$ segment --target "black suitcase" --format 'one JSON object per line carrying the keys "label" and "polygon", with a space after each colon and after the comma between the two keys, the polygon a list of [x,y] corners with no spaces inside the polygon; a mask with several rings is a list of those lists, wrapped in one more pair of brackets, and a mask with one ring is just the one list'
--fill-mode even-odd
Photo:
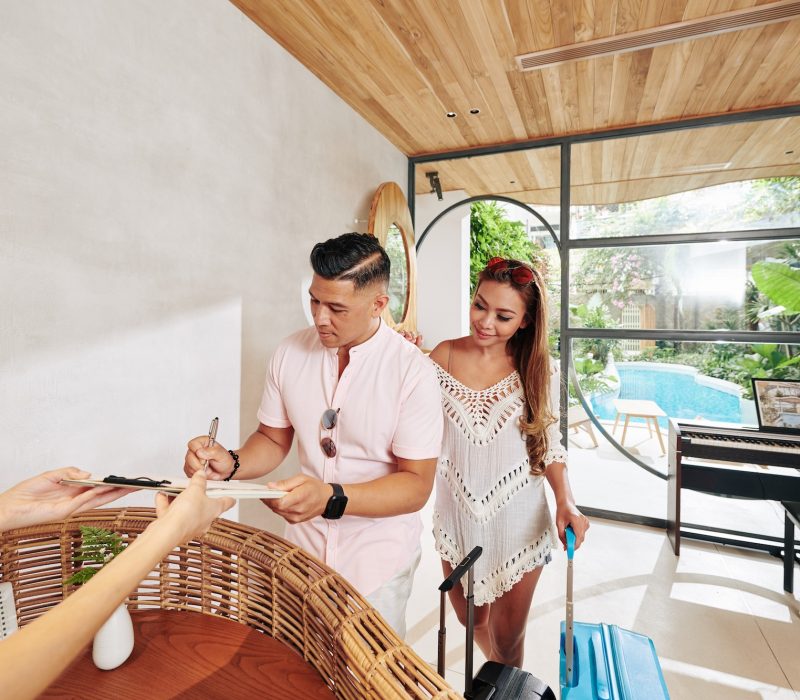
{"label": "black suitcase", "polygon": [[551,700],[556,700],[555,694],[548,685],[531,674],[518,668],[491,661],[486,662],[473,679],[474,604],[473,585],[473,565],[483,552],[479,545],[473,549],[455,568],[439,587],[440,595],[440,624],[438,636],[438,648],[437,671],[444,679],[445,673],[445,657],[446,635],[445,618],[447,593],[467,573],[467,611],[464,697],[468,700]]}

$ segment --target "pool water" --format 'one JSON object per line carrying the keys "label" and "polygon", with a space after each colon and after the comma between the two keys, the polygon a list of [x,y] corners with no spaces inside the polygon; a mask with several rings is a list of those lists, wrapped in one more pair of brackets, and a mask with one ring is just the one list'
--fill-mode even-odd
{"label": "pool water", "polygon": [[[739,394],[704,385],[703,381],[714,383],[713,379],[698,374],[693,368],[671,365],[648,366],[641,363],[620,363],[616,366],[620,379],[618,391],[591,397],[590,402],[599,419],[615,420],[616,413],[612,401],[617,398],[627,399],[651,400],[658,404],[668,417],[686,420],[702,419],[717,422],[742,423],[742,412]],[[667,418],[660,418],[658,424],[667,427]],[[734,385],[727,383],[732,391],[737,391]]]}

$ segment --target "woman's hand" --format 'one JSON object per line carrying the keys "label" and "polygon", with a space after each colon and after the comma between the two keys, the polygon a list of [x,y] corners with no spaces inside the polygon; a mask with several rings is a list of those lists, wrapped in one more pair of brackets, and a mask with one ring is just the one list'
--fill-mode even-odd
{"label": "woman's hand", "polygon": [[576,551],[580,547],[585,538],[586,533],[590,526],[589,519],[579,511],[573,502],[567,502],[557,505],[556,518],[556,525],[558,532],[558,536],[565,550],[566,548],[566,537],[565,530],[567,526],[571,526],[575,534],[576,541],[575,546]]}
{"label": "woman's hand", "polygon": [[156,496],[156,509],[159,520],[174,529],[174,533],[177,540],[181,544],[200,537],[205,534],[214,520],[225,511],[231,508],[236,503],[233,498],[226,497],[213,499],[206,496],[206,488],[207,480],[204,472],[201,470],[194,473],[187,488],[172,500],[164,492],[159,492]]}
{"label": "woman's hand", "polygon": [[61,483],[61,479],[87,479],[91,474],[76,467],[65,467],[37,475],[18,484],[0,495],[0,530],[24,527],[51,521],[61,520],[73,514],[99,507],[133,491],[112,486],[104,487],[81,486]]}
{"label": "woman's hand", "polygon": [[407,330],[398,331],[404,338],[413,344],[422,349],[423,335],[412,332]]}

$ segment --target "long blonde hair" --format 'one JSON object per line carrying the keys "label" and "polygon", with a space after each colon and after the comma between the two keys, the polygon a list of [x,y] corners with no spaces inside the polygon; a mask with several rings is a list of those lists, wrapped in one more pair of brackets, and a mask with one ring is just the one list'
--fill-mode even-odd
{"label": "long blonde hair", "polygon": [[[550,386],[551,370],[548,340],[548,304],[546,288],[542,274],[530,265],[521,261],[508,259],[505,265],[494,265],[481,271],[478,278],[478,287],[482,281],[492,280],[509,285],[519,293],[525,304],[527,325],[517,331],[507,343],[506,349],[513,359],[513,363],[520,375],[524,391],[525,405],[520,421],[520,428],[525,436],[531,474],[542,475],[546,467],[544,461],[549,445],[547,429],[556,419],[551,410]],[[515,268],[526,267],[532,274],[530,281],[520,285],[514,278],[520,278],[519,274],[512,274]]]}

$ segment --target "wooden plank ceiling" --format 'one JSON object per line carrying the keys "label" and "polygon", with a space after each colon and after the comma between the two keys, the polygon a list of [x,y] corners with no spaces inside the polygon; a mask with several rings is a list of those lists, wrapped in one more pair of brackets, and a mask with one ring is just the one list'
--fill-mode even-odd
{"label": "wooden plank ceiling", "polygon": [[[514,59],[518,55],[771,4],[759,0],[350,0],[231,0],[235,4],[408,156],[423,155],[739,111],[800,104],[800,18],[608,56],[595,57],[522,72]],[[628,201],[734,180],[777,175],[800,175],[800,129],[796,118],[579,145],[573,148],[575,203]],[[417,193],[431,191],[423,172],[438,170],[443,190],[464,189],[469,195],[504,194],[526,201],[556,203],[558,183],[558,151],[553,148],[440,162],[417,167]]]}

